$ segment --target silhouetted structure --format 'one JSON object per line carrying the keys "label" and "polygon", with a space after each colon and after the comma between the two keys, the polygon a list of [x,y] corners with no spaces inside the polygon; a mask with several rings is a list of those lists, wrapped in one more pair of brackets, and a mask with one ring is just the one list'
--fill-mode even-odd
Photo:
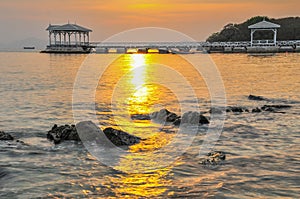
{"label": "silhouetted structure", "polygon": [[49,43],[46,49],[47,50],[45,50],[41,52],[48,53],[88,53],[96,46],[90,44],[90,38],[89,33],[93,31],[92,30],[78,25],[77,24],[73,24],[67,23],[69,24],[59,25],[53,25],[49,24],[48,28],[46,29],[49,33]]}
{"label": "silhouetted structure", "polygon": [[[257,23],[249,26],[248,27],[251,31],[251,39],[250,43],[252,47],[254,45],[252,44],[260,45],[261,43],[266,44],[270,43],[275,45],[276,45],[277,37],[277,29],[281,27],[280,25],[263,20],[263,21]],[[269,42],[269,40],[254,40],[254,33],[257,31],[273,31],[274,33],[273,41]]]}

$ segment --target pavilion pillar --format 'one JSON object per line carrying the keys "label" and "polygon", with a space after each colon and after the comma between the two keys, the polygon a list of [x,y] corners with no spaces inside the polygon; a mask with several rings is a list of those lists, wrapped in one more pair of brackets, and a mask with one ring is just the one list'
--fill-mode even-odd
{"label": "pavilion pillar", "polygon": [[66,32],[63,33],[64,37],[64,45],[66,45]]}
{"label": "pavilion pillar", "polygon": [[71,45],[71,36],[69,32],[68,33],[68,44]]}
{"label": "pavilion pillar", "polygon": [[75,42],[76,47],[77,45],[77,32],[75,32],[74,34]]}
{"label": "pavilion pillar", "polygon": [[54,43],[56,46],[57,42],[57,38],[56,40],[57,33],[54,33]]}
{"label": "pavilion pillar", "polygon": [[276,47],[277,39],[277,29],[272,30],[274,31],[274,44]]}
{"label": "pavilion pillar", "polygon": [[81,46],[81,32],[79,32],[79,43]]}
{"label": "pavilion pillar", "polygon": [[87,34],[83,33],[84,37],[84,45],[86,42],[86,35]]}
{"label": "pavilion pillar", "polygon": [[51,31],[49,31],[49,46],[51,46]]}
{"label": "pavilion pillar", "polygon": [[251,41],[250,42],[252,48],[253,45],[253,37],[255,30],[251,29]]}
{"label": "pavilion pillar", "polygon": [[59,32],[59,43],[61,46],[62,43],[61,32]]}
{"label": "pavilion pillar", "polygon": [[89,32],[87,32],[87,41],[89,45]]}

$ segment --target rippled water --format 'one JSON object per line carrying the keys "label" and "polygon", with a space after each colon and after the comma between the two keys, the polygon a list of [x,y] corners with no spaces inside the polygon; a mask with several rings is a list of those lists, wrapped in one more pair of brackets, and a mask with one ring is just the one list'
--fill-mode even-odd
{"label": "rippled water", "polygon": [[[250,109],[267,104],[281,104],[293,106],[282,113],[263,112],[259,113],[227,113],[222,133],[214,149],[225,152],[227,156],[225,163],[219,166],[211,168],[204,167],[200,162],[198,154],[208,126],[202,126],[192,144],[183,155],[166,167],[144,173],[134,172],[138,168],[162,164],[162,160],[155,162],[152,157],[141,155],[139,162],[133,154],[140,154],[144,151],[155,151],[171,142],[175,138],[177,129],[169,127],[162,129],[161,125],[146,121],[132,121],[129,115],[140,113],[145,114],[165,108],[179,114],[184,113],[183,105],[195,109],[199,103],[200,111],[207,112],[210,107],[210,94],[203,77],[199,75],[192,64],[188,63],[187,58],[197,61],[193,65],[203,65],[196,58],[203,55],[197,54],[184,56],[151,54],[143,55],[89,55],[54,55],[34,53],[0,53],[1,82],[0,95],[1,102],[0,115],[0,129],[10,133],[27,144],[0,141],[0,198],[71,198],[144,198],[285,198],[297,198],[300,192],[299,177],[300,163],[300,127],[299,117],[300,105],[300,54],[280,54],[273,56],[251,56],[244,54],[214,54],[210,57],[215,63],[222,77],[226,91],[227,104],[233,106],[242,106]],[[130,148],[128,152],[132,154],[122,157],[113,168],[97,161],[95,157],[91,156],[81,143],[67,142],[55,146],[46,139],[46,132],[55,124],[74,123],[72,108],[73,85],[78,71],[82,65],[89,66],[91,71],[104,71],[96,87],[94,103],[96,108],[94,112],[87,108],[90,102],[82,96],[74,107],[82,107],[82,113],[87,116],[95,114],[101,128],[114,126],[148,140]],[[247,99],[248,94],[262,95],[270,101],[251,101]],[[92,84],[92,78],[87,78],[79,85]],[[79,94],[83,95],[86,90],[83,85]],[[190,85],[194,89],[192,94],[189,89]]]}

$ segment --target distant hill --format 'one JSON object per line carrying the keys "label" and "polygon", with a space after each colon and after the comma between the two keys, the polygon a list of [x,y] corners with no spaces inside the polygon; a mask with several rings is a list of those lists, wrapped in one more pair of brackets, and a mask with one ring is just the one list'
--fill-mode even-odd
{"label": "distant hill", "polygon": [[[281,25],[281,27],[278,31],[277,40],[300,40],[300,17],[292,17],[276,19],[270,18],[263,16],[257,16],[247,20],[247,21],[240,24],[235,24],[231,23],[226,25],[221,32],[215,33],[210,36],[207,40],[209,42],[219,42],[242,41],[250,41],[250,31],[247,26],[260,22],[264,19],[267,21]],[[259,31],[255,33],[255,38],[263,39],[273,39],[273,31]]]}

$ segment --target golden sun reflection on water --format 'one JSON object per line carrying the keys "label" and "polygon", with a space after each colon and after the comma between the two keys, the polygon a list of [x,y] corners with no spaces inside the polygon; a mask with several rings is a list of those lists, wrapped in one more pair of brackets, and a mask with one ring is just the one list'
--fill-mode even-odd
{"label": "golden sun reflection on water", "polygon": [[160,109],[157,105],[166,106],[166,100],[177,101],[176,96],[166,86],[155,83],[153,75],[158,72],[151,65],[155,63],[151,55],[139,54],[132,54],[123,56],[122,63],[122,67],[120,77],[117,83],[119,87],[115,89],[113,98],[120,107],[115,110],[114,119],[118,126],[127,132],[148,139],[129,148],[129,154],[121,158],[118,165],[113,168],[126,173],[121,175],[113,176],[108,177],[108,181],[112,184],[111,188],[118,198],[122,198],[124,195],[128,195],[132,198],[145,197],[155,197],[162,194],[166,191],[166,185],[171,182],[167,178],[172,167],[153,169],[150,173],[142,173],[149,168],[154,168],[160,164],[153,152],[163,147],[168,144],[174,135],[163,132],[159,130],[160,125],[155,126],[151,121],[133,121],[128,117],[124,117],[124,112],[128,116],[135,114],[149,114]]}
{"label": "golden sun reflection on water", "polygon": [[170,182],[171,181],[167,179],[167,176],[170,170],[169,168],[164,168],[166,169],[161,169],[152,173],[134,173],[123,175],[125,174],[118,175],[117,177],[113,178],[114,177],[110,177],[109,181],[113,182],[114,186],[114,193],[115,191],[117,197],[120,198],[124,198],[125,195],[129,198],[136,198],[145,197],[149,198],[158,196],[162,194],[167,190],[167,186]]}
{"label": "golden sun reflection on water", "polygon": [[147,83],[147,70],[149,66],[150,62],[149,57],[148,59],[142,54],[134,54],[130,56],[130,63],[129,63],[132,68],[131,73],[131,80],[130,82],[133,88],[133,92],[129,98],[128,99],[128,110],[129,114],[146,114],[150,113],[150,109],[151,101],[153,101],[154,100],[150,98],[156,96],[154,95],[156,88],[156,87],[150,84],[146,85]]}

